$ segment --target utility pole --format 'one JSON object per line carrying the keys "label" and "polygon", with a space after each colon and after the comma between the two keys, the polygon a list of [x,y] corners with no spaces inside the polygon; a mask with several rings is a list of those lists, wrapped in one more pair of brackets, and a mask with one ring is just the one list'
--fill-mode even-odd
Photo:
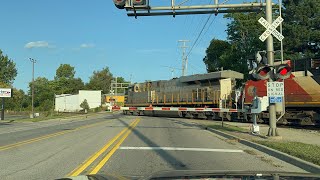
{"label": "utility pole", "polygon": [[118,88],[117,79],[117,75],[115,78],[115,86],[116,84],[115,92],[115,96],[117,96],[117,86]]}
{"label": "utility pole", "polygon": [[[276,126],[276,108],[274,103],[270,103],[269,108],[269,125],[268,136],[278,136],[278,134]],[[267,39],[267,57],[269,66],[273,66],[274,64],[274,55],[273,36],[271,35],[269,35]],[[272,15],[272,0],[266,0],[266,19],[269,24],[272,24],[273,20]],[[269,82],[273,82],[272,78],[269,78]]]}
{"label": "utility pole", "polygon": [[35,59],[29,58],[32,63],[32,113],[31,118],[34,118],[34,65],[37,61]]}
{"label": "utility pole", "polygon": [[182,49],[182,76],[186,76],[187,75],[187,71],[188,57],[186,55],[186,49],[189,47],[185,45],[187,44],[185,43],[190,42],[190,40],[178,40],[178,42],[183,43],[182,46],[179,47]]}
{"label": "utility pole", "polygon": [[1,110],[1,120],[4,120],[4,107],[5,109],[4,105],[5,101],[4,97],[0,98],[2,99]]}

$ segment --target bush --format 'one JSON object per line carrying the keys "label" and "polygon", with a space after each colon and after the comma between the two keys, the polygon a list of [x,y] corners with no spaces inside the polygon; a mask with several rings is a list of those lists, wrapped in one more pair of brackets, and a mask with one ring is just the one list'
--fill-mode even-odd
{"label": "bush", "polygon": [[88,111],[90,108],[88,103],[86,99],[80,104],[81,109],[82,107],[83,109]]}

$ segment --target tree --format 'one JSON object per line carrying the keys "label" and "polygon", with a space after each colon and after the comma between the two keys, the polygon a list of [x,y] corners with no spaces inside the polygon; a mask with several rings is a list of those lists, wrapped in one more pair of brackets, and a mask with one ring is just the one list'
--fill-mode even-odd
{"label": "tree", "polygon": [[57,68],[56,73],[56,75],[53,82],[52,83],[55,95],[56,94],[77,94],[79,90],[86,88],[81,78],[76,78],[74,77],[75,73],[75,68],[72,66],[68,64],[62,64]]}
{"label": "tree", "polygon": [[111,72],[110,72],[108,67],[106,67],[99,71],[94,71],[92,76],[90,78],[89,83],[86,84],[86,89],[95,90],[102,90],[102,93],[106,94],[109,93],[111,81],[113,77],[112,76]]}
{"label": "tree", "polygon": [[87,111],[90,109],[89,105],[86,99],[84,99],[84,100],[80,105],[80,107]]}
{"label": "tree", "polygon": [[0,52],[0,82],[5,83],[3,84],[11,85],[15,79],[16,75],[17,77],[17,72],[16,65],[7,55],[3,55],[1,49]]}
{"label": "tree", "polygon": [[[260,42],[259,36],[266,30],[262,25],[258,23],[259,18],[265,16],[265,12],[263,11],[258,14],[254,12],[244,13],[230,13],[225,15],[224,17],[232,21],[227,25],[227,31],[228,39],[230,43],[233,47],[233,51],[237,53],[237,61],[241,61],[240,65],[241,64],[249,64],[249,69],[253,68],[253,62],[251,61],[258,50],[259,51],[266,50],[266,46],[265,42]],[[275,42],[275,49],[280,49],[279,43]]]}
{"label": "tree", "polygon": [[81,78],[76,78],[68,79],[64,77],[61,78],[56,80],[55,80],[51,83],[53,83],[53,87],[55,94],[77,94],[79,90],[86,88]]}
{"label": "tree", "polygon": [[[34,84],[34,95],[35,93],[34,100],[34,107],[38,108],[41,110],[47,111],[48,110],[53,109],[54,98],[55,94],[53,87],[53,82],[44,77],[39,77],[35,79]],[[29,94],[31,97],[32,83],[33,82],[30,82],[29,85]]]}
{"label": "tree", "polygon": [[283,1],[284,9],[283,13],[284,21],[284,45],[287,55],[288,56],[293,59],[296,59],[304,57],[312,57],[320,55],[320,0],[287,0]]}
{"label": "tree", "polygon": [[75,72],[75,68],[69,64],[62,64],[57,68],[56,73],[55,79],[59,79],[63,78],[70,79],[74,78]]}
{"label": "tree", "polygon": [[209,72],[219,71],[222,67],[225,69],[230,69],[227,64],[227,67],[224,66],[225,63],[223,63],[222,55],[224,55],[230,52],[231,48],[231,44],[226,41],[215,39],[213,39],[210,43],[210,44],[206,51],[206,55],[204,59],[203,60],[206,65],[208,73]]}
{"label": "tree", "polygon": [[6,98],[5,101],[5,105],[7,110],[16,111],[20,111],[28,107],[29,104],[28,103],[27,95],[25,95],[24,91],[20,89],[13,88],[13,93],[12,91],[13,96],[10,98]]}

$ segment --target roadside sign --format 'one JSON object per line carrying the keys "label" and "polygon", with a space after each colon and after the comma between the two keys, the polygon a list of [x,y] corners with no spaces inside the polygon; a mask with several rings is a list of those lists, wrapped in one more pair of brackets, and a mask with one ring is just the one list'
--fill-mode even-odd
{"label": "roadside sign", "polygon": [[284,95],[284,82],[267,82],[267,96],[270,97],[283,97]]}
{"label": "roadside sign", "polygon": [[271,34],[275,37],[280,41],[281,41],[285,38],[284,37],[276,28],[283,22],[283,18],[279,16],[272,24],[270,24],[262,17],[257,21],[266,28],[266,30],[259,38],[263,43]]}
{"label": "roadside sign", "polygon": [[270,103],[281,103],[283,100],[283,98],[281,97],[270,97],[269,99]]}
{"label": "roadside sign", "polygon": [[0,88],[0,97],[12,97],[12,89],[10,88]]}

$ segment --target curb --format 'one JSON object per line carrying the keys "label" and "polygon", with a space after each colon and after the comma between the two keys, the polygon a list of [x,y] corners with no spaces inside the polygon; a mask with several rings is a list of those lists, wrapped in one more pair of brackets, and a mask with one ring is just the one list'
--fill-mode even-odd
{"label": "curb", "polygon": [[317,165],[301,159],[290,155],[271,148],[252,142],[248,140],[243,139],[229,134],[218,130],[202,126],[202,125],[199,126],[209,131],[229,139],[231,139],[232,138],[240,140],[238,142],[242,144],[258,150],[265,153],[277,158],[288,163],[298,167],[302,169],[311,173],[320,173],[320,166]]}

